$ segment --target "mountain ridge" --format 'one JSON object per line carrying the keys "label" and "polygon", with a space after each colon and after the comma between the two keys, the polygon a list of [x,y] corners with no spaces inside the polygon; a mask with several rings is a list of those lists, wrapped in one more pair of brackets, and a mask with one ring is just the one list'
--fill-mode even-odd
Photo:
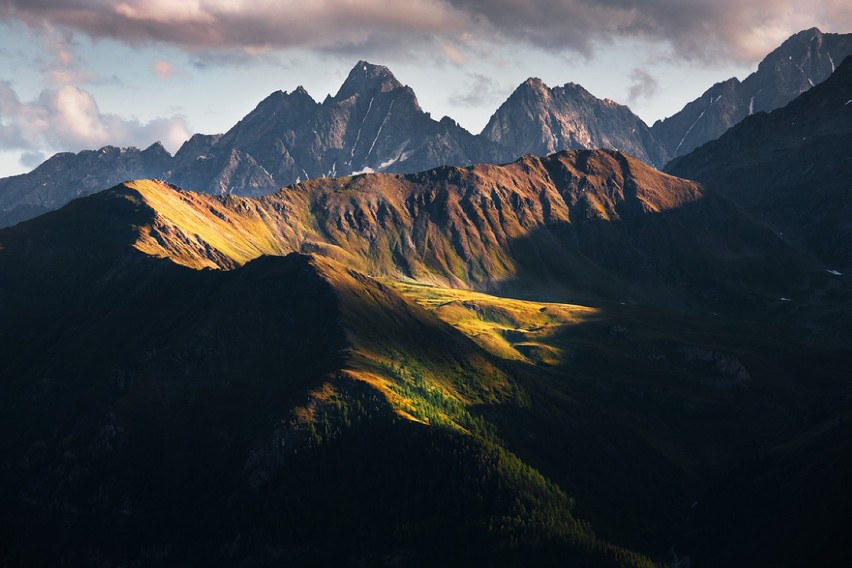
{"label": "mountain ridge", "polygon": [[624,151],[660,168],[675,155],[679,155],[717,136],[749,114],[783,105],[805,89],[827,77],[844,54],[852,54],[852,34],[824,34],[815,28],[794,35],[762,61],[757,71],[742,81],[732,79],[715,85],[681,111],[649,127],[627,107],[606,99],[598,99],[574,82],[551,88],[538,79],[529,78],[498,108],[480,134],[472,134],[447,117],[437,121],[421,109],[413,89],[400,83],[386,67],[359,60],[337,92],[318,103],[303,88],[272,93],[227,132],[214,135],[195,134],[172,156],[161,149],[149,156],[135,149],[116,150],[111,147],[52,157],[28,174],[0,179],[0,226],[7,226],[63,205],[72,198],[110,187],[126,179],[159,178],[202,192],[259,195],[308,179],[374,172],[409,173],[444,165],[464,166],[476,163],[508,163],[527,153],[546,155],[558,150],[599,147]]}
{"label": "mountain ridge", "polygon": [[766,56],[759,64],[758,69],[741,81],[733,78],[715,84],[697,99],[685,105],[683,109],[669,117],[655,122],[650,130],[664,147],[670,159],[683,155],[722,135],[726,130],[756,112],[768,112],[785,105],[810,88],[828,78],[844,58],[852,54],[852,34],[823,33],[817,28],[810,28],[793,35]]}
{"label": "mountain ridge", "polygon": [[756,217],[765,220],[787,239],[802,246],[826,263],[828,269],[846,271],[852,264],[852,258],[845,244],[852,237],[847,219],[852,214],[847,194],[849,177],[852,172],[852,156],[846,143],[852,132],[852,55],[841,62],[831,76],[787,105],[770,113],[756,113],[728,131],[719,139],[673,161],[665,169],[671,173],[699,181],[710,189],[735,200]]}
{"label": "mountain ridge", "polygon": [[[645,567],[662,563],[694,513],[694,504],[742,465],[794,429],[812,406],[848,393],[849,342],[835,277],[724,197],[616,151],[577,150],[495,166],[441,167],[413,174],[378,173],[309,180],[260,197],[195,193],[156,179],[126,182],[0,232],[0,344],[11,355],[0,360],[0,525],[8,538],[0,546],[1,561],[109,565],[133,563],[381,564],[388,558],[401,565],[471,563]],[[707,542],[684,550],[704,555]]]}
{"label": "mountain ridge", "polygon": [[[264,254],[281,255],[291,252],[320,253],[368,274],[506,294],[515,291],[577,301],[595,300],[714,304],[773,301],[776,297],[803,294],[819,270],[786,246],[778,237],[752,222],[727,201],[705,193],[697,184],[662,174],[635,159],[613,151],[565,151],[546,158],[526,157],[505,166],[479,165],[466,168],[443,167],[416,174],[367,174],[341,178],[314,179],[258,198],[219,196],[183,191],[163,182],[133,181],[103,195],[102,200],[129,199],[150,212],[148,218],[135,224],[139,229],[132,246],[149,255],[166,258],[192,268],[233,268]],[[718,230],[723,224],[729,227],[726,237]]]}

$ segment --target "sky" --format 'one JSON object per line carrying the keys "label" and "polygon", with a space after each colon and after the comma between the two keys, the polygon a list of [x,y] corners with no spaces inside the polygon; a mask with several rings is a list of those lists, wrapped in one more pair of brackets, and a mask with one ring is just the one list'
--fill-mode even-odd
{"label": "sky", "polygon": [[317,101],[334,94],[359,59],[387,66],[402,83],[412,86],[423,109],[437,119],[448,115],[472,132],[479,133],[498,106],[528,77],[538,77],[551,86],[578,82],[598,98],[609,98],[628,106],[648,124],[675,113],[717,81],[749,75],[765,55],[794,33],[815,26],[826,32],[852,33],[852,2],[846,0],[123,0],[0,0],[0,177],[27,172],[56,152],[95,149],[108,144],[144,148],[159,140],[173,154],[191,134],[225,132],[271,92],[304,86]]}

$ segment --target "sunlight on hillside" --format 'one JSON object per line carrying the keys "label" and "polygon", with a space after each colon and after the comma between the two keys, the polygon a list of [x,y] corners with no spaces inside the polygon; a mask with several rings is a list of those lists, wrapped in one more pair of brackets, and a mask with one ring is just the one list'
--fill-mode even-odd
{"label": "sunlight on hillside", "polygon": [[385,280],[383,282],[414,301],[469,337],[484,349],[502,358],[522,361],[535,364],[558,365],[564,362],[565,355],[561,349],[549,343],[549,339],[564,326],[582,323],[599,315],[599,309],[576,305],[538,302],[499,297],[472,291],[446,288],[416,283]]}
{"label": "sunlight on hillside", "polygon": [[[241,207],[238,214],[230,207],[213,196],[176,190],[163,182],[152,180],[135,180],[124,185],[138,192],[157,213],[162,226],[143,228],[135,247],[144,253],[160,257],[167,257],[180,264],[193,268],[220,268],[243,264],[262,255],[282,255],[284,251],[278,237],[270,228],[270,224],[259,214],[246,206]],[[169,239],[157,238],[163,234]]]}

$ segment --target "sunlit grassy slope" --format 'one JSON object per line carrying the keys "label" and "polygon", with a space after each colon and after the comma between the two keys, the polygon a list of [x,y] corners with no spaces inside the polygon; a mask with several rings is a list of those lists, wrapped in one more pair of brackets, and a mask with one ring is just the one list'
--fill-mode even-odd
{"label": "sunlit grassy slope", "polygon": [[563,351],[552,342],[553,336],[571,325],[591,320],[599,314],[599,309],[576,305],[538,302],[499,297],[469,290],[447,288],[438,286],[388,280],[386,283],[412,299],[469,337],[486,350],[500,357],[539,364],[556,365],[563,362]]}
{"label": "sunlit grassy slope", "polygon": [[[223,468],[241,517],[221,503],[212,503],[214,521],[254,518],[260,506],[267,524],[246,547],[260,550],[281,535],[323,550],[325,522],[334,517],[341,557],[369,537],[379,551],[432,549],[429,539],[459,538],[448,550],[475,550],[499,557],[501,550],[594,565],[641,566],[651,562],[629,548],[661,557],[704,488],[783,431],[814,397],[806,378],[845,371],[842,360],[799,360],[786,334],[763,321],[733,321],[679,301],[690,296],[730,307],[721,300],[806,282],[810,265],[799,264],[770,232],[747,223],[727,203],[705,195],[697,185],[658,173],[619,153],[594,151],[524,159],[510,165],[445,168],[408,176],[378,175],[312,180],[259,199],[193,194],[150,179],[131,182],[0,233],[0,340],[12,356],[3,365],[4,450],[12,469],[35,461],[47,444],[43,477],[20,477],[54,490],[40,506],[14,500],[24,511],[71,499],[57,478],[70,454],[96,462],[79,490],[110,493],[97,474],[114,463],[98,437],[117,422],[119,457],[132,465],[133,502],[146,493],[148,455],[167,454],[158,483],[180,495],[218,494],[205,475]],[[173,485],[175,472],[188,472],[188,486],[201,482],[202,492]],[[242,522],[231,520],[224,530],[239,541]],[[124,507],[117,491],[106,505],[112,514]],[[363,530],[352,532],[367,508],[374,514]],[[191,501],[174,519],[192,518],[197,507]],[[68,441],[56,440],[55,431],[77,432]],[[672,296],[673,313],[659,307]],[[320,529],[302,528],[309,517]]]}
{"label": "sunlit grassy slope", "polygon": [[313,179],[258,199],[197,194],[151,180],[131,181],[115,191],[149,209],[151,218],[138,225],[137,250],[193,268],[233,268],[261,255],[281,255],[293,252],[323,255],[369,275],[493,293],[589,303],[598,299],[647,301],[683,305],[695,300],[736,301],[765,295],[788,297],[808,282],[810,267],[784,247],[776,236],[691,182],[663,174],[623,154],[609,151],[576,151],[543,158],[528,157],[504,166],[480,165],[464,168],[441,168],[413,175],[372,174],[334,179]]}
{"label": "sunlit grassy slope", "polygon": [[171,258],[174,262],[193,268],[218,268],[239,266],[262,255],[282,255],[288,252],[279,230],[259,210],[245,206],[249,200],[234,202],[218,200],[207,195],[178,190],[161,181],[151,180],[137,180],[124,183],[126,187],[139,193],[147,205],[157,213],[151,224],[139,228],[140,234],[135,246],[138,250],[153,256]]}

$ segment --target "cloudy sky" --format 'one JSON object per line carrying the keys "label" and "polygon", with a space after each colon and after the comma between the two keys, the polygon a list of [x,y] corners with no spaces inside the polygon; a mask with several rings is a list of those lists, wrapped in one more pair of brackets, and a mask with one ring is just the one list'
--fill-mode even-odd
{"label": "cloudy sky", "polygon": [[649,124],[675,112],[715,82],[752,72],[761,58],[795,32],[815,26],[826,32],[852,32],[852,2],[846,0],[123,0],[0,0],[0,177],[27,171],[54,153],[112,145],[146,147],[158,139],[173,153],[193,132],[224,132],[273,90],[291,91],[302,84],[316,100],[335,92],[353,65],[361,59],[388,66],[400,81],[413,87],[423,108],[437,118],[447,114],[475,133],[480,131],[498,105],[528,76],[538,76],[551,86],[578,82],[597,96],[627,104]]}

